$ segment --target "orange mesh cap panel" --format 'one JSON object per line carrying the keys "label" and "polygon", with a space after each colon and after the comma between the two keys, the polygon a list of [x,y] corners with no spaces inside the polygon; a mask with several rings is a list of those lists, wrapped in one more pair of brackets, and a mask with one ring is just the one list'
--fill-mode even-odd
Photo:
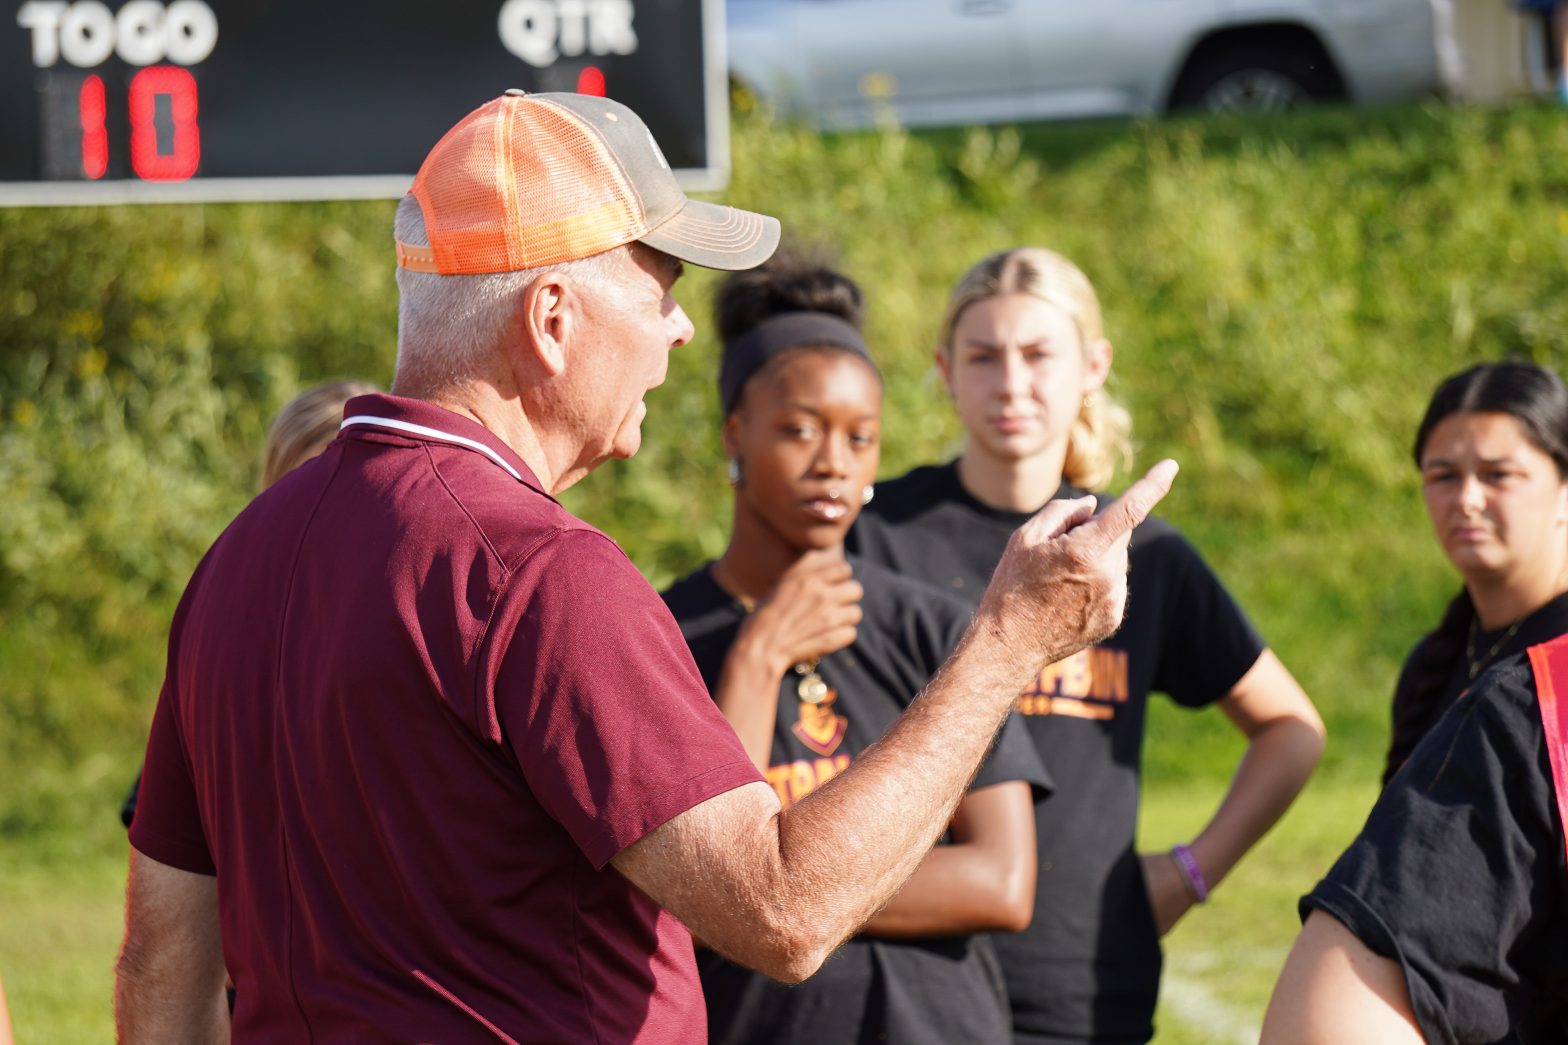
{"label": "orange mesh cap panel", "polygon": [[564,109],[533,97],[504,96],[472,112],[447,133],[430,153],[411,188],[422,209],[435,269],[446,274],[491,273],[550,265],[591,256],[638,238],[647,231],[642,205],[622,169],[599,136]]}

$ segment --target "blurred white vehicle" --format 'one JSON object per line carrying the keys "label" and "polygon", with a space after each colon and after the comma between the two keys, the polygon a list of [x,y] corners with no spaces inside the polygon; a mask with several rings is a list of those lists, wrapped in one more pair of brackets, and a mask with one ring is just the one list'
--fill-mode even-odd
{"label": "blurred white vehicle", "polygon": [[1439,84],[1430,0],[840,0],[727,0],[729,69],[733,80],[789,115],[834,128],[869,125],[886,113],[905,125],[942,125],[1156,113],[1187,107],[1221,111],[1282,109],[1325,98],[1365,104],[1412,98],[1436,90]]}

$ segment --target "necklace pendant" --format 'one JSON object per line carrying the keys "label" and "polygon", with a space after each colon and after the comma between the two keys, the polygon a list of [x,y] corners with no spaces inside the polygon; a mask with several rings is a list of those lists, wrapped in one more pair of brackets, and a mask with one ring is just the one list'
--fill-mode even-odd
{"label": "necklace pendant", "polygon": [[797,696],[804,703],[815,705],[822,703],[828,695],[829,689],[826,683],[816,671],[812,670],[799,679],[797,686]]}

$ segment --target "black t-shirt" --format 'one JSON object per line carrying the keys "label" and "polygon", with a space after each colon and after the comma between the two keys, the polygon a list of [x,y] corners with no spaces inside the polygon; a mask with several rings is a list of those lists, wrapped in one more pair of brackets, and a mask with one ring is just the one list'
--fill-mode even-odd
{"label": "black t-shirt", "polygon": [[1302,918],[1313,908],[1334,916],[1375,953],[1401,963],[1416,1018],[1427,1040],[1435,1043],[1508,1041],[1511,1027],[1523,1043],[1568,1041],[1568,870],[1532,670],[1522,651],[1484,671],[1469,691],[1434,726],[1380,796],[1359,836],[1301,905]]}
{"label": "black t-shirt", "polygon": [[[1019,709],[1057,788],[1037,809],[1038,881],[1034,919],[1027,931],[994,937],[1007,982],[1017,1041],[1143,1041],[1150,1038],[1162,956],[1134,843],[1146,701],[1150,690],[1165,692],[1183,706],[1202,707],[1226,695],[1254,663],[1265,646],[1240,609],[1192,547],[1168,523],[1150,518],[1132,536],[1128,610],[1122,629],[1108,640],[1048,668],[1020,699]],[[978,602],[1013,530],[1031,516],[984,506],[962,487],[954,464],[918,468],[903,477],[878,484],[876,497],[850,534],[850,547],[867,558]],[[1078,496],[1081,492],[1064,486],[1055,496]]]}
{"label": "black t-shirt", "polygon": [[[1463,639],[1447,639],[1454,647],[1451,667],[1445,683],[1434,699],[1428,699],[1416,692],[1414,681],[1433,644],[1445,641],[1445,637],[1435,632],[1426,636],[1414,647],[1402,668],[1393,699],[1391,739],[1383,779],[1386,785],[1423,737],[1472,684]],[[1478,631],[1472,644],[1473,651],[1484,667],[1568,632],[1568,593],[1550,601],[1526,617],[1511,637],[1505,629]]]}
{"label": "black t-shirt", "polygon": [[[943,1044],[1008,1042],[1007,1003],[994,951],[985,936],[913,940],[854,937],[803,985],[784,986],[704,950],[698,954],[713,1045],[780,1042],[822,1045],[886,1042]],[[890,727],[948,656],[967,624],[968,610],[962,603],[871,564],[850,560],[864,591],[857,637],[849,647],[823,657],[817,670],[830,688],[830,698],[815,706],[797,700],[794,675],[782,679],[770,763],[765,775],[786,808],[837,774]],[[729,651],[746,611],[714,582],[706,566],[675,583],[664,594],[712,694]],[[971,788],[1018,780],[1030,781],[1039,796],[1051,784],[1017,716],[1011,716]]]}

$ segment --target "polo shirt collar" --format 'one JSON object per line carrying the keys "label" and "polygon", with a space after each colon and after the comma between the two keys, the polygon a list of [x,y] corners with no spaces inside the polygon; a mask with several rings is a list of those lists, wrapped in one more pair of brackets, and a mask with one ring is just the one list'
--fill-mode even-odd
{"label": "polo shirt collar", "polygon": [[484,456],[499,469],[545,496],[551,496],[520,456],[490,430],[468,418],[426,401],[380,393],[353,397],[346,402],[341,428],[345,437],[354,437],[356,432],[377,430],[391,432],[420,441],[460,447]]}

